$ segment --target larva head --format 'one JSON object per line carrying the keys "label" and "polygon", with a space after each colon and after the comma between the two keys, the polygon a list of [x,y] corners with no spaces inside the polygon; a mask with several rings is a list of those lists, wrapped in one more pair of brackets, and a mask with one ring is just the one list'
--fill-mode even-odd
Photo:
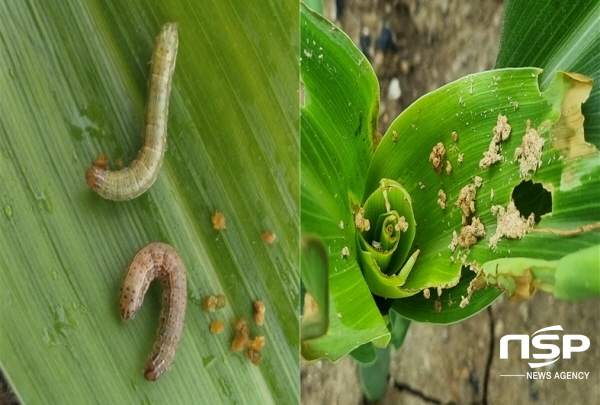
{"label": "larva head", "polygon": [[169,70],[173,70],[177,54],[178,44],[178,25],[174,21],[163,25],[156,39],[155,49],[153,54],[152,63],[166,63],[170,66]]}
{"label": "larva head", "polygon": [[105,170],[101,168],[96,166],[92,166],[86,173],[86,181],[88,185],[91,189],[95,191],[99,189],[102,185],[104,181],[105,174]]}
{"label": "larva head", "polygon": [[145,368],[144,373],[145,378],[149,381],[155,381],[163,374],[165,370],[164,366],[162,366],[163,362],[159,364],[155,364],[155,359],[154,361],[152,358],[147,361]]}
{"label": "larva head", "polygon": [[121,319],[125,322],[130,320],[135,316],[135,312],[128,308],[121,307],[120,310]]}
{"label": "larva head", "polygon": [[145,378],[149,381],[154,381],[161,375],[156,371],[159,371],[155,368],[146,368],[145,372],[144,373]]}

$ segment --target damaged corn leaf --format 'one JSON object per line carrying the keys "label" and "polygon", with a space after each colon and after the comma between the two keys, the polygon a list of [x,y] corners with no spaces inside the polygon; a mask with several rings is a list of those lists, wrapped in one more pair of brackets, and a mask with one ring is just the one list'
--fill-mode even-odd
{"label": "damaged corn leaf", "polygon": [[[417,232],[414,242],[421,252],[404,285],[406,289],[451,288],[459,281],[462,266],[467,265],[478,273],[485,262],[516,256],[535,259],[554,260],[599,243],[600,204],[591,192],[600,188],[600,160],[597,150],[583,139],[581,105],[589,93],[593,81],[585,76],[558,72],[553,83],[544,93],[539,90],[537,79],[542,70],[532,68],[495,70],[467,76],[421,98],[392,123],[374,156],[369,171],[365,195],[378,186],[379,178],[396,179],[412,196]],[[512,197],[515,188],[524,180],[543,185],[543,191],[551,194],[551,209],[536,222],[534,213],[521,212]],[[437,171],[430,156],[437,150],[437,158],[451,163],[452,172]],[[458,291],[462,307],[468,307],[474,288],[471,282],[468,290]],[[410,318],[404,302],[397,301],[393,306],[399,313]],[[440,312],[445,308],[439,305],[426,305],[427,311]],[[440,190],[445,197],[445,208],[440,206]],[[598,265],[591,264],[585,271],[598,271]],[[499,294],[488,294],[485,299],[493,300]],[[474,289],[485,288],[487,283],[479,283]],[[465,310],[464,315],[470,317],[471,311]],[[453,321],[462,319],[459,312]],[[410,147],[411,153],[403,153]],[[441,154],[440,142],[444,147]]]}
{"label": "damaged corn leaf", "polygon": [[301,110],[301,225],[303,235],[317,235],[327,248],[329,267],[329,326],[326,334],[313,339],[302,339],[302,356],[307,359],[326,357],[336,360],[365,343],[372,342],[379,347],[385,347],[389,341],[390,335],[383,317],[377,307],[359,267],[356,234],[355,216],[359,211],[368,167],[378,135],[375,126],[378,109],[378,85],[371,67],[366,59],[347,36],[325,19],[302,5],[301,10],[301,77],[304,88],[304,105]]}
{"label": "damaged corn leaf", "polygon": [[558,260],[551,261],[538,259],[520,258],[508,258],[490,261],[483,265],[483,270],[487,282],[507,291],[510,300],[519,301],[528,299],[539,289],[549,292],[559,299],[573,301],[583,300],[600,296],[600,272],[591,270],[600,268],[600,246],[595,245],[567,255]]}
{"label": "damaged corn leaf", "polygon": [[[499,50],[496,61],[496,68],[520,67],[535,66],[544,69],[540,82],[542,89],[548,88],[557,70],[581,73],[600,81],[600,46],[600,1],[574,0],[566,2],[552,2],[545,0],[506,0]],[[595,85],[588,100],[581,108],[586,118],[583,125],[586,139],[600,149],[600,86]]]}
{"label": "damaged corn leaf", "polygon": [[461,275],[458,283],[453,287],[445,289],[426,289],[421,293],[401,300],[397,300],[390,310],[390,315],[397,310],[404,317],[414,321],[438,324],[451,324],[469,318],[485,308],[502,294],[502,290],[493,287],[489,288],[484,288],[487,284],[484,278],[479,274],[471,270],[467,265],[461,268]]}

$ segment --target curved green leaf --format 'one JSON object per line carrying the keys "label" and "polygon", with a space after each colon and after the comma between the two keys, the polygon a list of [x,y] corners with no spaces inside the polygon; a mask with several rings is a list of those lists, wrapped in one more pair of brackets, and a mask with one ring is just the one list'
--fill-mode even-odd
{"label": "curved green leaf", "polygon": [[[403,317],[414,321],[438,324],[448,324],[458,322],[471,317],[487,307],[504,292],[492,286],[485,288],[477,288],[470,291],[471,284],[480,287],[475,281],[477,274],[466,267],[461,270],[460,281],[454,286],[447,289],[441,289],[441,295],[438,295],[436,289],[429,290],[429,295],[427,299],[424,294],[417,294],[407,298],[395,300],[391,308],[390,313],[395,311]],[[461,301],[469,296],[468,305],[461,306]]]}
{"label": "curved green leaf", "polygon": [[600,272],[592,270],[600,268],[600,246],[595,245],[567,255],[558,260],[552,261],[515,257],[496,260],[485,263],[483,267],[486,274],[486,280],[490,283],[499,286],[508,291],[510,297],[516,300],[527,299],[538,289],[550,292],[559,299],[572,301],[590,299],[600,295]]}
{"label": "curved green leaf", "polygon": [[[0,220],[0,281],[0,365],[23,403],[292,403],[298,401],[298,228],[298,170],[297,33],[298,9],[296,4],[206,2],[202,4],[185,0],[168,2],[66,1],[52,3],[37,1],[0,3],[0,203],[4,210]],[[141,144],[149,65],[154,39],[161,26],[170,20],[179,23],[179,50],[170,104],[168,149],[158,179],[148,192],[131,202],[119,203],[103,200],[90,192],[83,176],[97,154],[105,151],[111,160],[122,157],[126,164],[135,156]],[[124,325],[119,318],[117,300],[124,271],[137,249],[154,240],[168,243],[177,248],[187,268],[189,302],[183,339],[172,368],[156,383],[145,382],[141,369],[154,341],[160,305],[160,290],[152,287],[137,318]],[[252,300],[263,299],[267,308],[265,327],[251,326],[251,334],[265,334],[267,342],[260,367],[230,350],[234,317],[252,318]],[[198,305],[203,296],[220,292],[227,296],[227,307],[216,314],[206,314]],[[219,233],[211,227],[211,215],[217,210],[224,213],[228,227]],[[218,317],[227,325],[223,335],[210,334],[209,323]],[[278,235],[273,245],[262,242],[261,233],[266,230]]]}
{"label": "curved green leaf", "polygon": [[399,315],[395,310],[391,309],[389,313],[391,334],[392,338],[390,342],[394,347],[396,349],[400,349],[402,346],[412,321]]}
{"label": "curved green leaf", "polygon": [[368,342],[364,344],[351,351],[349,354],[354,360],[363,365],[373,364],[377,358],[377,349],[373,343]]}
{"label": "curved green leaf", "polygon": [[304,105],[301,110],[301,219],[302,233],[319,235],[329,252],[330,291],[329,330],[324,337],[302,341],[302,354],[307,360],[325,356],[336,360],[366,342],[372,341],[377,345],[387,345],[389,333],[358,266],[353,211],[358,209],[363,189],[366,171],[372,154],[378,106],[376,97],[378,86],[372,69],[364,56],[355,47],[347,36],[325,19],[302,5],[301,10],[301,77],[304,88]]}
{"label": "curved green leaf", "polygon": [[600,269],[600,246],[596,245],[573,253],[566,256],[557,261],[556,273],[554,275],[554,289],[553,293],[557,298],[565,300],[583,300],[593,298],[600,296],[600,272],[594,272],[593,269]]}
{"label": "curved green leaf", "polygon": [[376,349],[376,358],[372,364],[359,364],[359,372],[362,392],[369,401],[378,401],[384,394],[388,385],[389,368],[391,361],[391,347],[389,347]]}

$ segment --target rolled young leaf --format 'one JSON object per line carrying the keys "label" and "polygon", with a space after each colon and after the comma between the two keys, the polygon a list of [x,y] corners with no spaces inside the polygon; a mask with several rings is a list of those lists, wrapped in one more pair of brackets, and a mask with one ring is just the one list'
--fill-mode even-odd
{"label": "rolled young leaf", "polygon": [[[419,289],[405,290],[400,288],[405,282],[410,272],[418,254],[418,250],[407,260],[415,236],[416,226],[410,197],[406,191],[398,182],[388,179],[382,179],[379,186],[367,199],[363,207],[358,210],[355,217],[355,223],[362,268],[367,283],[374,294],[388,298],[399,298],[414,295]],[[371,228],[371,223],[377,223],[375,227]]]}

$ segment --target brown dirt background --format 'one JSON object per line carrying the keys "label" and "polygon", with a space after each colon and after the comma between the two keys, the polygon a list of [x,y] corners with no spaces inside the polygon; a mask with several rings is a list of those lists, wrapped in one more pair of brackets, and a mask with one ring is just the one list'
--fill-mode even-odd
{"label": "brown dirt background", "polygon": [[[393,355],[387,391],[378,403],[382,405],[467,404],[497,405],[504,404],[600,404],[600,299],[577,303],[560,302],[547,294],[539,292],[527,303],[512,303],[502,297],[486,310],[463,322],[448,326],[440,326],[414,323],[409,331],[403,347]],[[326,0],[325,16],[347,33],[358,46],[361,32],[369,32],[371,39],[369,58],[380,81],[381,93],[379,130],[382,134],[398,114],[422,95],[465,75],[493,68],[498,48],[504,3],[497,0],[345,0],[342,17],[336,22],[335,0]],[[518,358],[518,348],[510,348],[508,360],[499,360],[499,338],[507,334],[530,334],[542,328],[560,324],[566,333],[587,335],[592,345],[585,353],[575,354],[571,360],[562,359],[540,371],[590,371],[589,380],[528,380],[523,377],[500,377],[501,374],[523,374],[530,370],[526,363]],[[301,393],[303,405],[354,405],[369,404],[361,392],[357,366],[349,356],[334,364],[327,360],[301,363]],[[385,52],[375,50],[375,41],[384,25],[391,29],[397,50]],[[390,81],[395,77],[400,81],[401,95],[397,100],[387,98]]]}

